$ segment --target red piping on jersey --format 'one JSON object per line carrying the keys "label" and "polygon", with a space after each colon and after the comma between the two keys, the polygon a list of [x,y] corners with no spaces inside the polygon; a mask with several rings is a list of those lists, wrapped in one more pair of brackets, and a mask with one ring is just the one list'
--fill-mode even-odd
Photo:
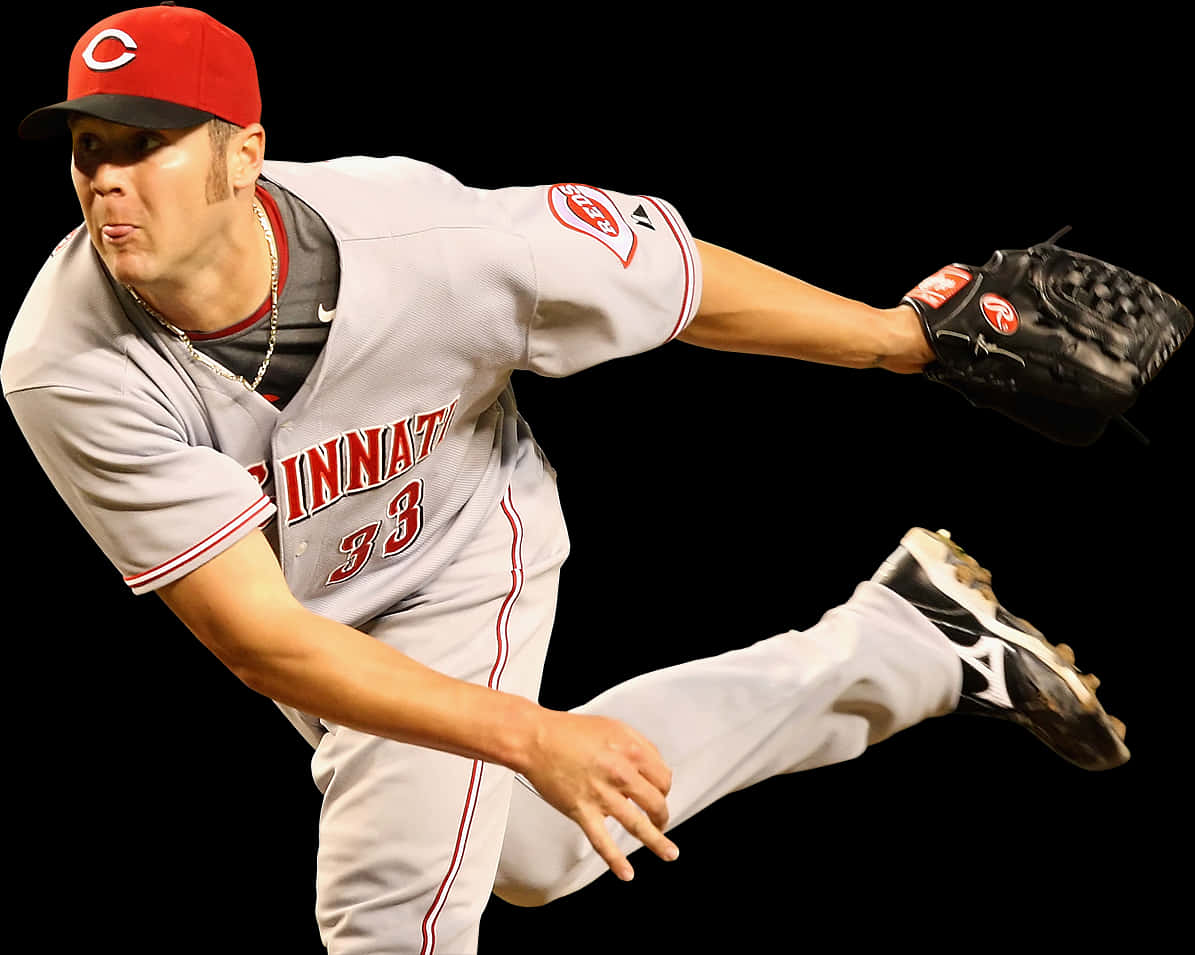
{"label": "red piping on jersey", "polygon": [[680,313],[668,340],[672,340],[688,326],[696,309],[696,303],[693,299],[695,291],[695,269],[692,249],[675,222],[673,214],[657,200],[648,196],[639,196],[656,208],[668,226],[673,236],[680,247],[684,271],[684,286]]}
{"label": "red piping on jersey", "polygon": [[135,591],[142,590],[162,577],[193,561],[249,524],[261,523],[262,518],[272,505],[271,500],[263,494],[258,500],[216,531],[189,549],[155,567],[136,575],[125,576],[124,581]]}
{"label": "red piping on jersey", "polygon": [[[512,585],[499,611],[495,625],[497,653],[487,684],[491,689],[498,689],[509,654],[509,620],[514,605],[521,593],[524,581],[524,570],[522,556],[523,527],[521,518],[514,505],[511,491],[508,487],[500,506],[512,528],[511,564]],[[420,955],[433,955],[436,942],[436,923],[462,865],[464,853],[479,795],[484,763],[477,759],[473,764],[464,807],[449,868],[422,922],[423,942]]]}
{"label": "red piping on jersey", "polygon": [[[266,213],[274,235],[279,259],[278,294],[280,298],[285,287],[289,266],[289,247],[284,225],[280,211],[273,197],[259,184],[254,192]],[[269,314],[272,304],[269,294],[253,315],[231,326],[212,332],[205,333],[187,331],[188,337],[193,341],[212,341],[236,334],[245,330]]]}

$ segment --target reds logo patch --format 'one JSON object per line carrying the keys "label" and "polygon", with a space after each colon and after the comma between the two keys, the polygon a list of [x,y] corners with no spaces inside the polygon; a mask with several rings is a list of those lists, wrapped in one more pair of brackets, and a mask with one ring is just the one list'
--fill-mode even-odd
{"label": "reds logo patch", "polygon": [[906,297],[915,299],[934,308],[938,308],[955,295],[972,280],[971,272],[957,265],[949,265],[925,279],[909,292]]}
{"label": "reds logo patch", "polygon": [[625,268],[631,264],[637,247],[637,238],[609,196],[599,189],[576,183],[553,184],[548,193],[549,208],[557,220],[568,228],[598,240],[615,254]]}
{"label": "reds logo patch", "polygon": [[980,308],[988,324],[997,332],[1004,335],[1011,335],[1016,332],[1019,327],[1019,316],[1014,306],[1006,299],[994,293],[988,293],[981,296],[980,301]]}

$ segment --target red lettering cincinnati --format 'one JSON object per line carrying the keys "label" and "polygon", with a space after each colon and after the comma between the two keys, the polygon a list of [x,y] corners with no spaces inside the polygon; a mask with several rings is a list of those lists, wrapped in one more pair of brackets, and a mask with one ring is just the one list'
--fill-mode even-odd
{"label": "red lettering cincinnati", "polygon": [[316,443],[295,454],[279,460],[276,470],[282,485],[279,496],[287,525],[293,525],[333,505],[348,495],[377,488],[400,476],[430,455],[448,432],[459,398],[430,412],[416,413],[388,424],[347,431]]}

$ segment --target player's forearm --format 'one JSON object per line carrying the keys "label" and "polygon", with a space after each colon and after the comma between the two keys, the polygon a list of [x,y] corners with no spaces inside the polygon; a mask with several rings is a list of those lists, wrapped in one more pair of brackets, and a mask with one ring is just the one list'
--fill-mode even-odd
{"label": "player's forearm", "polygon": [[425,666],[376,639],[298,607],[274,619],[268,628],[258,628],[251,651],[239,657],[230,668],[252,689],[275,700],[336,723],[371,734],[521,769],[535,740],[541,708],[529,700],[451,678]]}
{"label": "player's forearm", "polygon": [[423,665],[377,639],[307,610],[290,594],[268,542],[256,531],[186,576],[159,589],[160,597],[197,638],[249,688],[304,712],[375,735],[497,763],[522,771],[534,747],[545,711],[529,700],[451,678]]}
{"label": "player's forearm", "polygon": [[728,250],[698,240],[703,272],[703,291],[699,312],[680,339],[692,344],[720,350],[781,356],[853,368],[877,367],[900,373],[918,373],[933,356],[914,310],[906,306],[882,310],[827,291]]}

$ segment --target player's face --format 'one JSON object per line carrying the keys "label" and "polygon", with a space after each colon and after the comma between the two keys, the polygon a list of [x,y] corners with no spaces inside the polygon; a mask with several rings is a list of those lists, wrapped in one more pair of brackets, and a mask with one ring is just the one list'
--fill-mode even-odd
{"label": "player's face", "polygon": [[206,125],[179,130],[147,130],[88,117],[72,119],[72,177],[92,243],[117,281],[144,288],[160,282],[186,282],[186,276],[218,259],[219,236],[230,214],[227,191],[220,188],[225,170],[214,167],[211,143]]}

